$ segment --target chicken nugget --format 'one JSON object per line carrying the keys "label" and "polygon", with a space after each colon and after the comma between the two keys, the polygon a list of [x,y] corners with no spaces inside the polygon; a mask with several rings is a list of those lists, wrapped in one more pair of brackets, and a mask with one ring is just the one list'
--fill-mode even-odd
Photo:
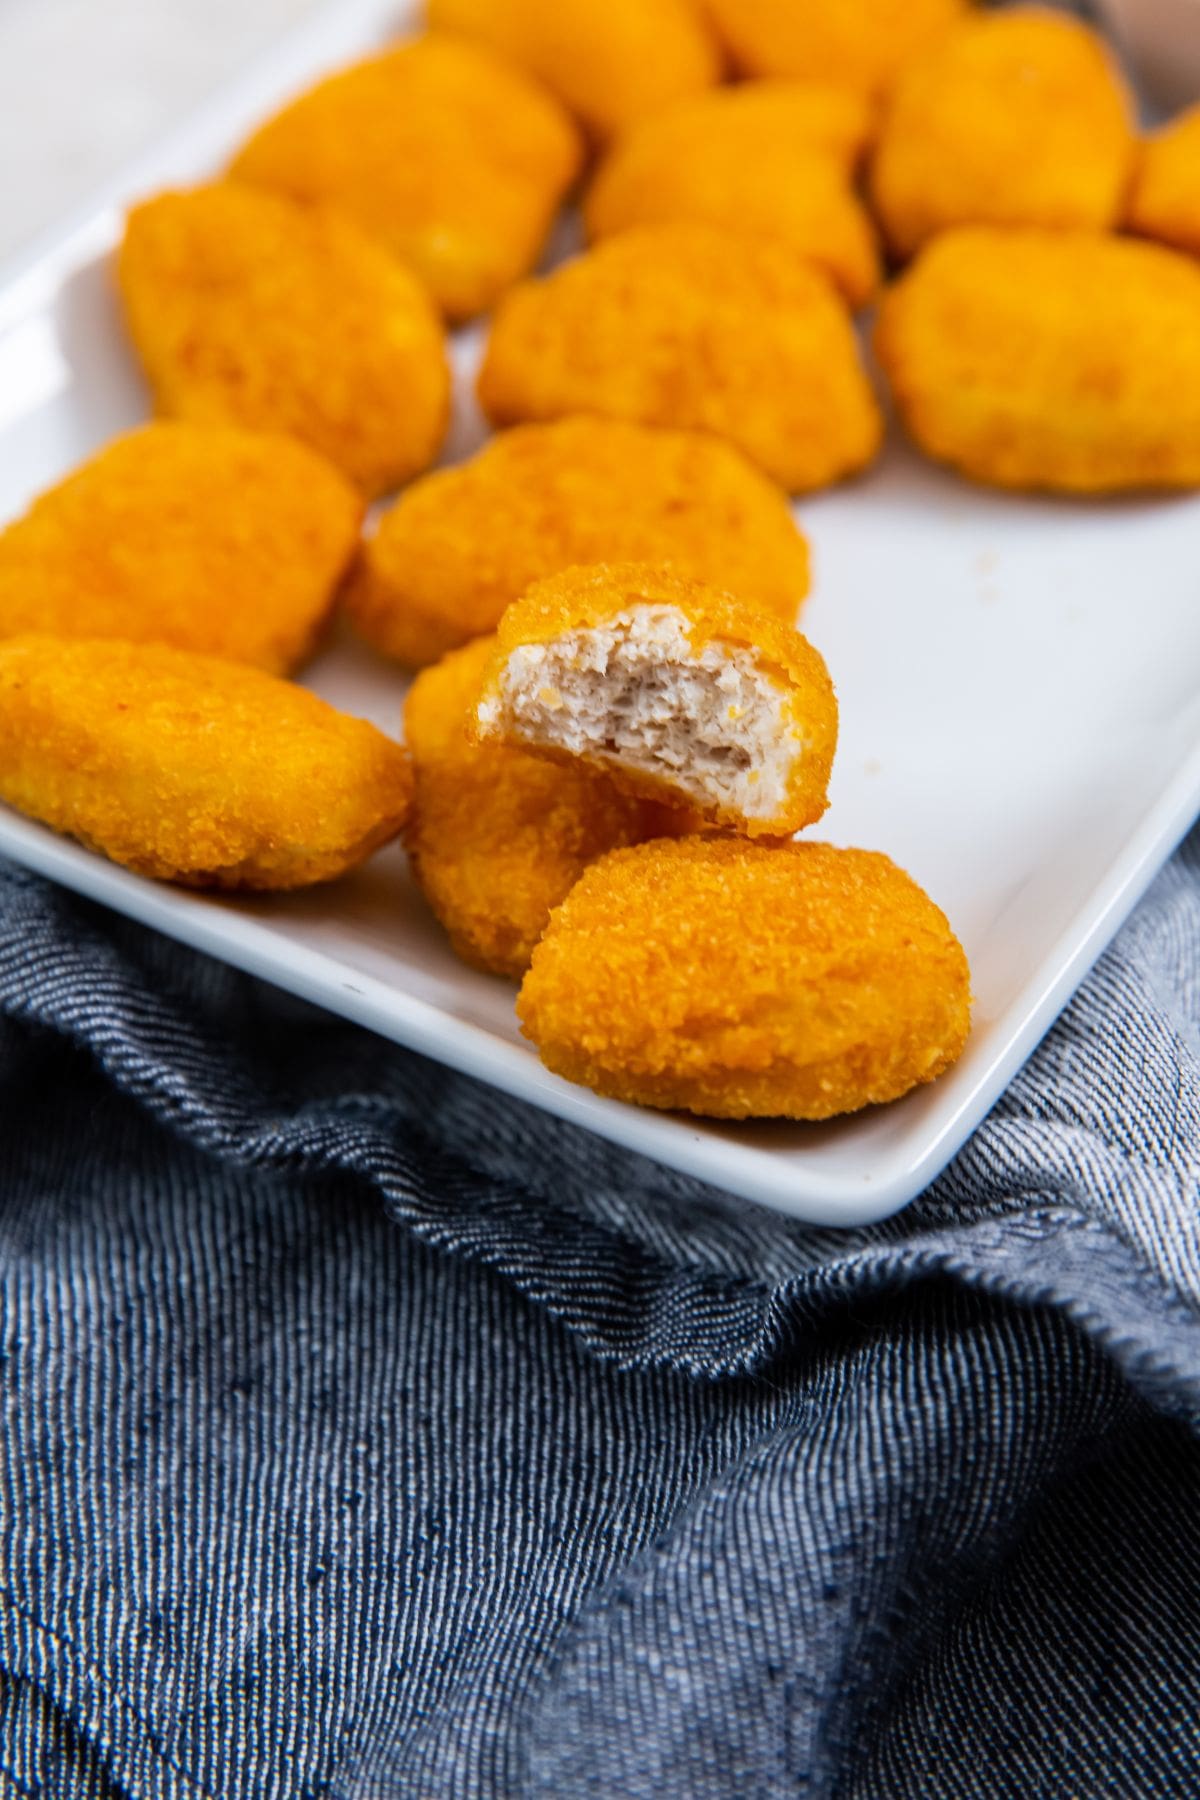
{"label": "chicken nugget", "polygon": [[864,467],[878,451],[882,428],[879,409],[864,371],[848,311],[824,275],[787,246],[693,223],[630,228],[540,280],[522,282],[502,300],[478,377],[481,404],[496,425],[586,412],[654,424],[706,430],[732,441],[789,491],[813,490]]}
{"label": "chicken nugget", "polygon": [[434,460],[448,423],[450,380],[441,322],[417,277],[338,213],[228,182],[158,196],[132,210],[116,268],[129,328],[161,413],[207,424],[231,424],[292,435],[322,454],[371,497],[397,486]]}
{"label": "chicken nugget", "polygon": [[519,750],[471,741],[466,727],[494,646],[491,638],[481,638],[423,672],[412,685],[405,709],[405,731],[414,766],[415,799],[404,837],[414,874],[459,957],[474,967],[519,980],[550,915],[591,860],[606,851],[682,828],[685,816],[620,791],[604,774],[581,763],[554,763]]}
{"label": "chicken nugget", "polygon": [[976,479],[1004,487],[1094,493],[1124,489],[1192,487],[1200,483],[1200,267],[1161,246],[1089,234],[973,228],[946,234],[931,242],[911,270],[883,297],[876,337],[877,350],[908,432],[926,453]]}
{"label": "chicken nugget", "polygon": [[823,813],[838,731],[837,701],[823,658],[802,635],[768,612],[655,565],[630,564],[569,570],[537,584],[503,616],[476,710],[476,728],[481,741],[506,743],[556,758],[576,758],[605,771],[625,790],[693,810],[698,819],[754,835],[785,836],[818,819]]}
{"label": "chicken nugget", "polygon": [[603,141],[635,119],[647,115],[680,96],[704,90],[717,82],[722,71],[719,51],[698,6],[689,0],[544,0],[426,0],[428,25],[478,39],[530,70],[578,117],[593,138]]}
{"label": "chicken nugget", "polygon": [[748,74],[789,76],[841,86],[876,100],[885,94],[907,63],[968,12],[967,0],[803,0],[706,0],[708,14],[738,67]]}
{"label": "chicken nugget", "polygon": [[412,776],[406,752],[366,722],[340,713],[302,688],[247,666],[158,645],[27,635],[0,641],[0,800],[140,874],[189,886],[225,889],[289,889],[331,879],[354,867],[399,831],[409,810]]}
{"label": "chicken nugget", "polygon": [[560,203],[581,167],[582,143],[573,121],[551,96],[510,63],[466,42],[428,36],[349,67],[301,95],[254,134],[232,163],[230,176],[304,201],[334,204],[422,277],[445,314],[459,322],[491,306],[501,292],[535,263]]}
{"label": "chicken nugget", "polygon": [[727,1118],[779,1117],[818,1120],[896,1098],[943,1073],[961,1054],[971,1022],[968,960],[943,914],[910,877],[883,855],[811,842],[768,847],[726,837],[649,842],[594,861],[552,917],[520,990],[517,1008],[523,1031],[551,1071],[606,1095],[646,1106]]}
{"label": "chicken nugget", "polygon": [[600,239],[631,226],[687,220],[760,236],[777,236],[826,271],[853,307],[865,304],[879,283],[879,257],[872,223],[848,183],[855,152],[865,142],[868,116],[864,102],[850,93],[801,83],[763,82],[722,89],[684,101],[634,127],[618,141],[602,165],[585,200],[584,217],[590,238]]}
{"label": "chicken nugget", "polygon": [[0,533],[0,638],[28,632],[161,643],[253,664],[279,675],[288,672],[310,652],[357,545],[363,507],[360,497],[330,465],[293,439],[226,428],[164,422],[147,425],[118,439],[37,500],[27,513]]}
{"label": "chicken nugget", "polygon": [[493,439],[471,462],[432,473],[411,487],[385,516],[366,546],[343,603],[356,627],[380,652],[417,667],[474,637],[495,629],[504,610],[535,581],[574,565],[610,560],[667,562],[684,573],[730,587],[792,622],[808,588],[808,547],[782,492],[732,446],[707,436],[586,417],[516,428]]}
{"label": "chicken nugget", "polygon": [[1180,114],[1171,124],[1146,140],[1142,146],[1124,221],[1131,230],[1200,257],[1200,105]]}
{"label": "chicken nugget", "polygon": [[1039,7],[1019,7],[964,22],[909,67],[891,98],[871,168],[871,195],[890,246],[906,257],[937,232],[968,223],[1107,229],[1118,220],[1136,153],[1130,96],[1104,40],[1081,22]]}

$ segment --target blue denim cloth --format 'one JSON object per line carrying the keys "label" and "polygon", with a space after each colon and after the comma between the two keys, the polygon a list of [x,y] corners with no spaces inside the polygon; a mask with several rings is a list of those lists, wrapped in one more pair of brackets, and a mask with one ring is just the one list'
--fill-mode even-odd
{"label": "blue denim cloth", "polygon": [[0,1793],[81,1800],[270,1800],[517,1796],[530,1800],[939,1799],[1200,1795],[1200,1134],[1200,838],[1191,839],[985,1126],[924,1199],[887,1225],[843,1234],[807,1230],[632,1158],[9,869],[0,884]]}

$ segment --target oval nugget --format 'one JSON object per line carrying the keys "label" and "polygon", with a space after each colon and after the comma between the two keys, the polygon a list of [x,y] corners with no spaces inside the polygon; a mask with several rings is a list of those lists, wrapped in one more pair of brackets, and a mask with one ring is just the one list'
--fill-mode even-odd
{"label": "oval nugget", "polygon": [[1132,231],[1200,257],[1200,105],[1186,111],[1143,143],[1124,221]]}
{"label": "oval nugget", "polygon": [[450,387],[442,328],[433,304],[415,276],[340,214],[232,183],[219,183],[189,191],[162,194],[132,210],[118,259],[118,276],[127,322],[161,413],[207,424],[233,424],[295,436],[325,456],[370,496],[389,490],[429,465],[437,453],[447,425]]}
{"label": "oval nugget", "polygon": [[848,182],[855,152],[865,142],[868,129],[866,105],[849,92],[799,83],[763,82],[718,90],[683,102],[635,126],[617,142],[602,165],[586,198],[584,212],[589,236],[598,240],[628,227],[686,220],[760,236],[776,236],[826,271],[853,307],[865,304],[879,282],[879,257],[872,224]]}
{"label": "oval nugget", "polygon": [[800,633],[760,608],[651,564],[573,569],[535,585],[502,619],[476,711],[478,736],[562,759],[577,759],[603,770],[628,791],[693,810],[699,819],[755,835],[787,836],[823,814],[839,724],[836,697],[823,659]]}
{"label": "oval nugget", "polygon": [[1143,488],[1190,487],[1200,483],[1200,270],[1188,260],[1158,246],[1085,233],[1010,232],[980,228],[945,234],[929,245],[915,265],[883,298],[876,345],[904,423],[923,451],[979,480],[1007,487],[1086,493]]}
{"label": "oval nugget", "polygon": [[891,98],[871,168],[871,195],[890,245],[905,257],[939,231],[968,223],[1106,229],[1118,219],[1133,166],[1132,104],[1115,61],[1100,36],[1078,21],[1038,7],[1021,7],[964,22],[909,68]]}
{"label": "oval nugget", "polygon": [[731,440],[790,492],[818,488],[865,466],[879,449],[880,412],[862,367],[850,317],[826,276],[778,241],[750,239],[702,225],[680,223],[626,230],[540,280],[522,282],[501,301],[479,376],[479,396],[488,416],[498,425],[584,413],[708,431]]}
{"label": "oval nugget", "polygon": [[732,446],[702,434],[661,430],[596,418],[572,418],[548,424],[518,427],[491,440],[477,456],[461,466],[434,472],[407,489],[368,542],[344,600],[358,630],[382,653],[417,667],[496,627],[505,608],[535,581],[574,565],[611,560],[660,562],[744,594],[791,622],[808,589],[808,548],[782,492]]}
{"label": "oval nugget", "polygon": [[395,835],[407,816],[411,793],[411,770],[405,751],[364,721],[343,715],[304,689],[246,666],[159,646],[29,635],[0,642],[0,800],[143,875],[194,886],[228,889],[284,889],[304,886],[341,875]]}
{"label": "oval nugget", "polygon": [[492,305],[498,294],[532,266],[581,163],[582,143],[572,120],[552,97],[516,67],[466,42],[427,36],[342,70],[303,94],[255,133],[231,164],[230,176],[304,201],[334,204],[419,274],[450,319],[463,320]]}
{"label": "oval nugget", "polygon": [[738,67],[750,74],[790,76],[842,86],[875,99],[885,93],[908,62],[967,12],[967,0],[803,0],[705,0],[710,16]]}
{"label": "oval nugget", "polygon": [[426,0],[427,23],[483,41],[530,70],[601,140],[676,98],[712,86],[721,76],[719,53],[699,6],[688,0],[540,0]]}
{"label": "oval nugget", "polygon": [[550,915],[588,865],[600,853],[670,831],[671,819],[665,808],[621,792],[603,774],[580,763],[553,763],[520,750],[472,741],[466,729],[492,652],[492,639],[483,637],[418,675],[404,707],[406,739],[413,761],[416,794],[404,838],[415,877],[458,954],[467,964],[519,980]]}
{"label": "oval nugget", "polygon": [[816,843],[767,847],[712,837],[653,842],[613,853],[592,864],[552,918],[519,992],[518,1015],[547,1068],[603,1094],[642,1105],[728,1118],[776,1116],[817,1120],[890,1100],[940,1076],[960,1055],[970,1026],[968,962],[944,915],[911,879],[883,855]]}
{"label": "oval nugget", "polygon": [[161,643],[250,663],[277,674],[287,673],[310,652],[358,543],[363,502],[335,469],[293,439],[226,428],[156,422],[119,438],[36,501],[30,510],[0,533],[0,638],[28,632]]}

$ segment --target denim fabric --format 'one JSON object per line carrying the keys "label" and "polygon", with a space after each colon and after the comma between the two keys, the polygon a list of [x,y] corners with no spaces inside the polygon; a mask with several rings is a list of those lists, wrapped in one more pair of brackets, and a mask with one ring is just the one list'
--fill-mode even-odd
{"label": "denim fabric", "polygon": [[809,1230],[634,1159],[14,871],[0,870],[0,1793],[60,1800],[398,1800],[419,1797],[910,1800],[1200,1795],[1200,837],[1182,850],[1004,1100],[935,1188],[893,1222],[848,1234]]}

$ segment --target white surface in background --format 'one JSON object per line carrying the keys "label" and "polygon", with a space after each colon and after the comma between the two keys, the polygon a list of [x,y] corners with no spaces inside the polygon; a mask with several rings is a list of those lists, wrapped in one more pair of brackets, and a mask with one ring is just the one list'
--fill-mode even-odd
{"label": "white surface in background", "polygon": [[225,82],[249,58],[262,53],[280,33],[317,11],[321,0],[0,0],[0,262],[87,200],[102,183]]}
{"label": "white surface in background", "polygon": [[1097,0],[1097,11],[1111,26],[1148,98],[1158,106],[1167,109],[1181,108],[1200,98],[1200,0]]}

